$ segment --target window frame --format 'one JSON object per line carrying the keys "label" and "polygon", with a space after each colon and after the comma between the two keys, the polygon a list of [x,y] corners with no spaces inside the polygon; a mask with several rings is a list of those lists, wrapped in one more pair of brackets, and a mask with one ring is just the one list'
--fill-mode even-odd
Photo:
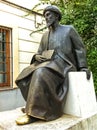
{"label": "window frame", "polygon": [[10,55],[13,55],[11,56],[12,60],[11,63],[9,67],[11,68],[10,71],[11,75],[9,76],[10,80],[10,85],[8,86],[5,84],[4,86],[0,87],[0,90],[5,90],[10,89],[17,88],[16,84],[15,83],[16,78],[19,72],[19,64],[18,59],[19,61],[18,48],[19,48],[18,43],[19,42],[18,39],[18,26],[14,25],[16,26],[13,25],[10,25],[5,23],[0,22],[0,26],[2,26],[6,28],[11,28],[12,32],[12,39],[11,37],[12,43],[12,47],[10,53]]}

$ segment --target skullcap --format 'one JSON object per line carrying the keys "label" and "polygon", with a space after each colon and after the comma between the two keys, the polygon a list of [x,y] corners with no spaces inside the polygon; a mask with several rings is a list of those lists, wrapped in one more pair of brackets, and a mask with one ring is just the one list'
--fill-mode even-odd
{"label": "skullcap", "polygon": [[47,11],[51,11],[56,13],[59,14],[59,21],[60,21],[62,17],[61,12],[58,7],[54,5],[49,5],[51,6],[47,6],[44,10],[43,13],[43,17]]}

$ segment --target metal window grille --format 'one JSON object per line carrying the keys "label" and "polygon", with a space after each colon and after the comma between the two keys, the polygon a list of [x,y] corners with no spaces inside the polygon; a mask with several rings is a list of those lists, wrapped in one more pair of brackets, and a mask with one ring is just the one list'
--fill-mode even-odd
{"label": "metal window grille", "polygon": [[12,82],[12,69],[11,71],[12,67],[12,50],[11,52],[12,48],[11,50],[12,45],[11,38],[12,40],[11,36],[12,38],[11,34],[12,36],[12,29],[10,28],[0,26],[0,87],[10,87]]}

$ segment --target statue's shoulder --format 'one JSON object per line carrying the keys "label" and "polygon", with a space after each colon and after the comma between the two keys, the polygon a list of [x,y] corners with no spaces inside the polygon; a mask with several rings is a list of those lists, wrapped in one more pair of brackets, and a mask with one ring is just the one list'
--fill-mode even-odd
{"label": "statue's shoulder", "polygon": [[48,36],[49,32],[50,31],[45,31],[42,36],[42,38],[44,38]]}
{"label": "statue's shoulder", "polygon": [[49,34],[49,31],[48,30],[44,32],[43,35],[45,36]]}
{"label": "statue's shoulder", "polygon": [[65,33],[69,33],[75,30],[73,26],[71,25],[61,25],[60,27],[62,32]]}
{"label": "statue's shoulder", "polygon": [[59,26],[63,29],[72,29],[75,28],[71,25],[61,25]]}

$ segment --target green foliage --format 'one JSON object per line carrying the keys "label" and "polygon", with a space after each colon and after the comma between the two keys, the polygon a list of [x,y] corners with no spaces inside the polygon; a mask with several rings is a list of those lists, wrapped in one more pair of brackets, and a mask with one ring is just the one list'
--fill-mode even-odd
{"label": "green foliage", "polygon": [[88,50],[88,55],[87,56],[89,61],[88,64],[90,68],[92,71],[94,79],[95,87],[95,91],[97,94],[97,49],[92,48]]}

